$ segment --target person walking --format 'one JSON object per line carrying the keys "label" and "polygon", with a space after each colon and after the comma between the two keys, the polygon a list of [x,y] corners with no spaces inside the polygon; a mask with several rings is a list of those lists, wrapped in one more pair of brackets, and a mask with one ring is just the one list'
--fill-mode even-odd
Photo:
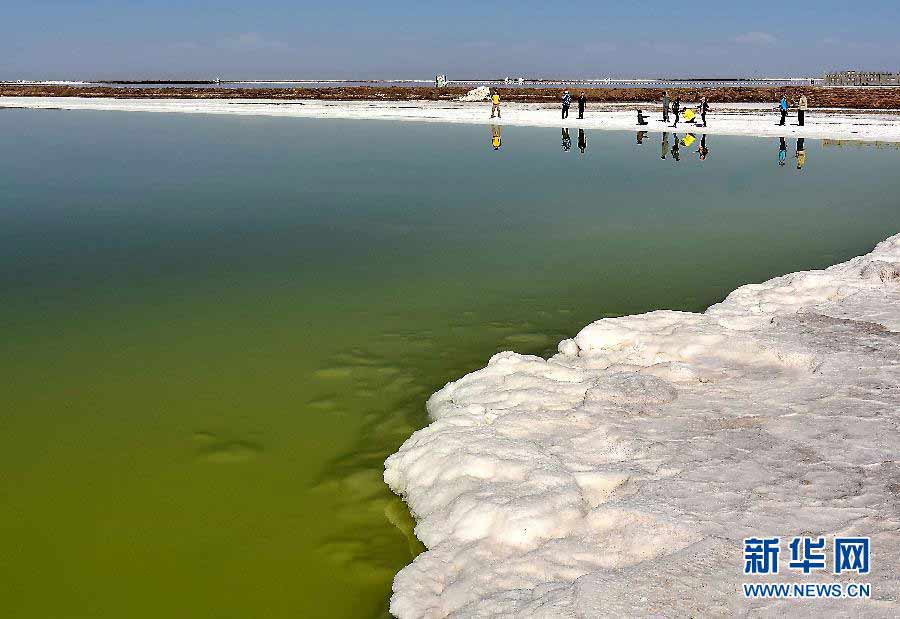
{"label": "person walking", "polygon": [[566,90],[563,95],[562,100],[562,119],[567,119],[568,117],[569,108],[571,101],[571,96],[568,90]]}
{"label": "person walking", "polygon": [[806,95],[802,94],[799,100],[798,107],[798,126],[804,126],[805,122],[805,113],[808,108],[808,101]]}
{"label": "person walking", "polygon": [[663,122],[668,123],[669,121],[669,108],[670,104],[668,91],[664,91],[662,98],[663,114]]}
{"label": "person walking", "polygon": [[578,105],[578,119],[583,119],[586,103],[586,96],[583,91],[579,96],[577,101]]}
{"label": "person walking", "polygon": [[700,103],[700,112],[702,124],[703,128],[707,126],[706,115],[709,109],[708,101],[706,96],[702,96]]}
{"label": "person walking", "polygon": [[491,99],[492,106],[491,111],[491,118],[495,118],[495,112],[497,118],[501,118],[500,109],[500,97],[498,91],[495,90],[492,92]]}
{"label": "person walking", "polygon": [[677,96],[672,103],[672,113],[674,116],[674,123],[670,127],[677,127],[678,122],[679,122],[681,106],[680,105],[680,100]]}
{"label": "person walking", "polygon": [[781,116],[778,126],[785,126],[788,110],[788,104],[786,96],[783,93],[779,104],[779,108]]}

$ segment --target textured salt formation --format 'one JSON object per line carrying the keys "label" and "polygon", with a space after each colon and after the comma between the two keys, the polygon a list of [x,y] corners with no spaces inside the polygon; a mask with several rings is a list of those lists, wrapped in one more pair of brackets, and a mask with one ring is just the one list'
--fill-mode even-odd
{"label": "textured salt formation", "polygon": [[[549,360],[507,352],[494,355],[487,367],[446,385],[427,404],[434,423],[412,435],[386,463],[384,479],[408,503],[418,522],[415,532],[429,549],[396,576],[390,610],[399,617],[489,616],[498,615],[545,616],[792,614],[846,613],[850,615],[893,616],[900,614],[900,587],[894,571],[900,563],[900,467],[896,461],[900,439],[900,238],[899,234],[880,244],[872,253],[822,271],[801,272],[740,288],[702,314],[667,311],[597,321],[559,345],[559,353]],[[858,601],[749,601],[742,598],[742,538],[751,535],[837,535],[872,536],[873,572],[866,577],[779,574],[776,581],[867,581],[873,585],[873,599]]]}
{"label": "textured salt formation", "polygon": [[485,101],[489,99],[491,92],[489,87],[485,86],[479,86],[469,91],[457,100],[464,102],[476,102]]}

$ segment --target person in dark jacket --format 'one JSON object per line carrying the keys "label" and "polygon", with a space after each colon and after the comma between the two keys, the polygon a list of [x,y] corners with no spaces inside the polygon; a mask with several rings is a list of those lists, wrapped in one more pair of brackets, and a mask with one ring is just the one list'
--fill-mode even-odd
{"label": "person in dark jacket", "polygon": [[676,128],[680,118],[681,105],[680,107],[680,100],[677,96],[672,103],[671,110],[675,120],[672,126]]}
{"label": "person in dark jacket", "polygon": [[709,109],[708,101],[706,96],[702,97],[699,105],[702,124],[703,128],[707,126],[706,115]]}
{"label": "person in dark jacket", "polygon": [[674,143],[671,149],[671,153],[675,161],[678,162],[680,161],[680,146],[678,136],[677,134],[673,134],[674,138]]}
{"label": "person in dark jacket", "polygon": [[643,115],[642,110],[638,109],[637,112],[637,124],[640,125],[646,125],[649,123]]}
{"label": "person in dark jacket", "polygon": [[584,154],[586,149],[586,138],[585,133],[583,129],[579,129],[578,138],[578,147],[581,154]]}
{"label": "person in dark jacket", "polygon": [[670,103],[669,98],[668,91],[664,91],[662,99],[663,111],[663,122],[669,122],[669,115]]}
{"label": "person in dark jacket", "polygon": [[571,102],[571,96],[567,90],[563,93],[562,102],[562,118],[564,119],[568,118],[569,107]]}
{"label": "person in dark jacket", "polygon": [[586,103],[586,96],[583,91],[578,98],[577,102],[578,104],[578,118],[583,120]]}

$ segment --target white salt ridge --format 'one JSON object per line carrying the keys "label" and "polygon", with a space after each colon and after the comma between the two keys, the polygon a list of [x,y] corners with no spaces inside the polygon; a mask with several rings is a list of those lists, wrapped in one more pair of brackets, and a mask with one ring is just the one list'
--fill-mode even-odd
{"label": "white salt ridge", "polygon": [[[407,502],[418,523],[415,532],[429,549],[396,576],[390,610],[399,617],[498,616],[534,617],[788,615],[900,616],[900,587],[895,571],[900,562],[900,466],[896,463],[900,433],[900,234],[881,243],[872,253],[820,271],[801,272],[742,287],[702,314],[666,311],[596,321],[559,345],[559,353],[549,360],[505,351],[494,356],[487,367],[446,385],[427,402],[432,424],[412,435],[385,464],[384,480]],[[773,581],[872,583],[873,600],[817,601],[752,601],[742,598],[742,537],[753,535],[837,535],[872,536],[873,572],[866,577],[820,573],[805,577],[784,569]]]}
{"label": "white salt ridge", "polygon": [[[569,119],[561,121],[559,105],[502,102],[502,119],[490,119],[490,103],[443,101],[349,101],[245,99],[128,99],[61,97],[0,97],[0,108],[18,108],[241,115],[365,120],[365,119],[476,124],[497,124],[515,126],[561,127],[609,130],[675,131],[660,120],[659,103],[648,103],[642,106],[650,121],[648,126],[636,126],[635,104],[589,104],[585,119],[578,120],[573,112]],[[809,112],[805,127],[797,127],[795,117],[784,127],[777,126],[774,105],[714,103],[712,112],[708,116],[708,127],[702,128],[681,122],[676,131],[715,134],[900,141],[900,115],[895,111],[825,110],[814,109]]]}
{"label": "white salt ridge", "polygon": [[463,96],[457,99],[462,102],[479,102],[489,100],[491,93],[491,89],[486,86],[479,86],[469,91]]}

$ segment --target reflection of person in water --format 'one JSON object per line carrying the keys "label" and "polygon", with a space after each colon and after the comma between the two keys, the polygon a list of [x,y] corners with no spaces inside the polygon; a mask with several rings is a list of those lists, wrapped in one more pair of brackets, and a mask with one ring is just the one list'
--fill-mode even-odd
{"label": "reflection of person in water", "polygon": [[581,154],[584,154],[586,149],[586,138],[585,133],[583,129],[579,129],[578,140],[578,147]]}
{"label": "reflection of person in water", "polygon": [[778,165],[783,167],[784,165],[785,167],[786,159],[787,145],[784,137],[780,137],[780,141],[778,159]]}
{"label": "reflection of person in water", "polygon": [[796,166],[797,170],[802,170],[805,164],[806,160],[805,146],[804,142],[804,138],[798,138],[796,144]]}
{"label": "reflection of person in water", "polygon": [[491,142],[493,150],[498,151],[501,147],[501,127],[497,125],[491,125]]}
{"label": "reflection of person in water", "polygon": [[569,130],[566,128],[562,128],[562,147],[564,151],[569,151],[571,147],[571,139],[569,134]]}
{"label": "reflection of person in water", "polygon": [[697,151],[700,160],[703,161],[708,157],[709,151],[706,144],[706,134],[703,134],[700,141],[700,145]]}
{"label": "reflection of person in water", "polygon": [[669,136],[668,132],[663,132],[662,136],[661,149],[661,159],[666,159],[667,154],[669,149]]}
{"label": "reflection of person in water", "polygon": [[673,158],[676,162],[680,162],[680,147],[679,140],[677,134],[673,134],[674,140],[673,145],[671,151]]}
{"label": "reflection of person in water", "polygon": [[642,145],[643,143],[644,138],[646,137],[647,131],[638,131],[636,135],[636,142],[638,145]]}

